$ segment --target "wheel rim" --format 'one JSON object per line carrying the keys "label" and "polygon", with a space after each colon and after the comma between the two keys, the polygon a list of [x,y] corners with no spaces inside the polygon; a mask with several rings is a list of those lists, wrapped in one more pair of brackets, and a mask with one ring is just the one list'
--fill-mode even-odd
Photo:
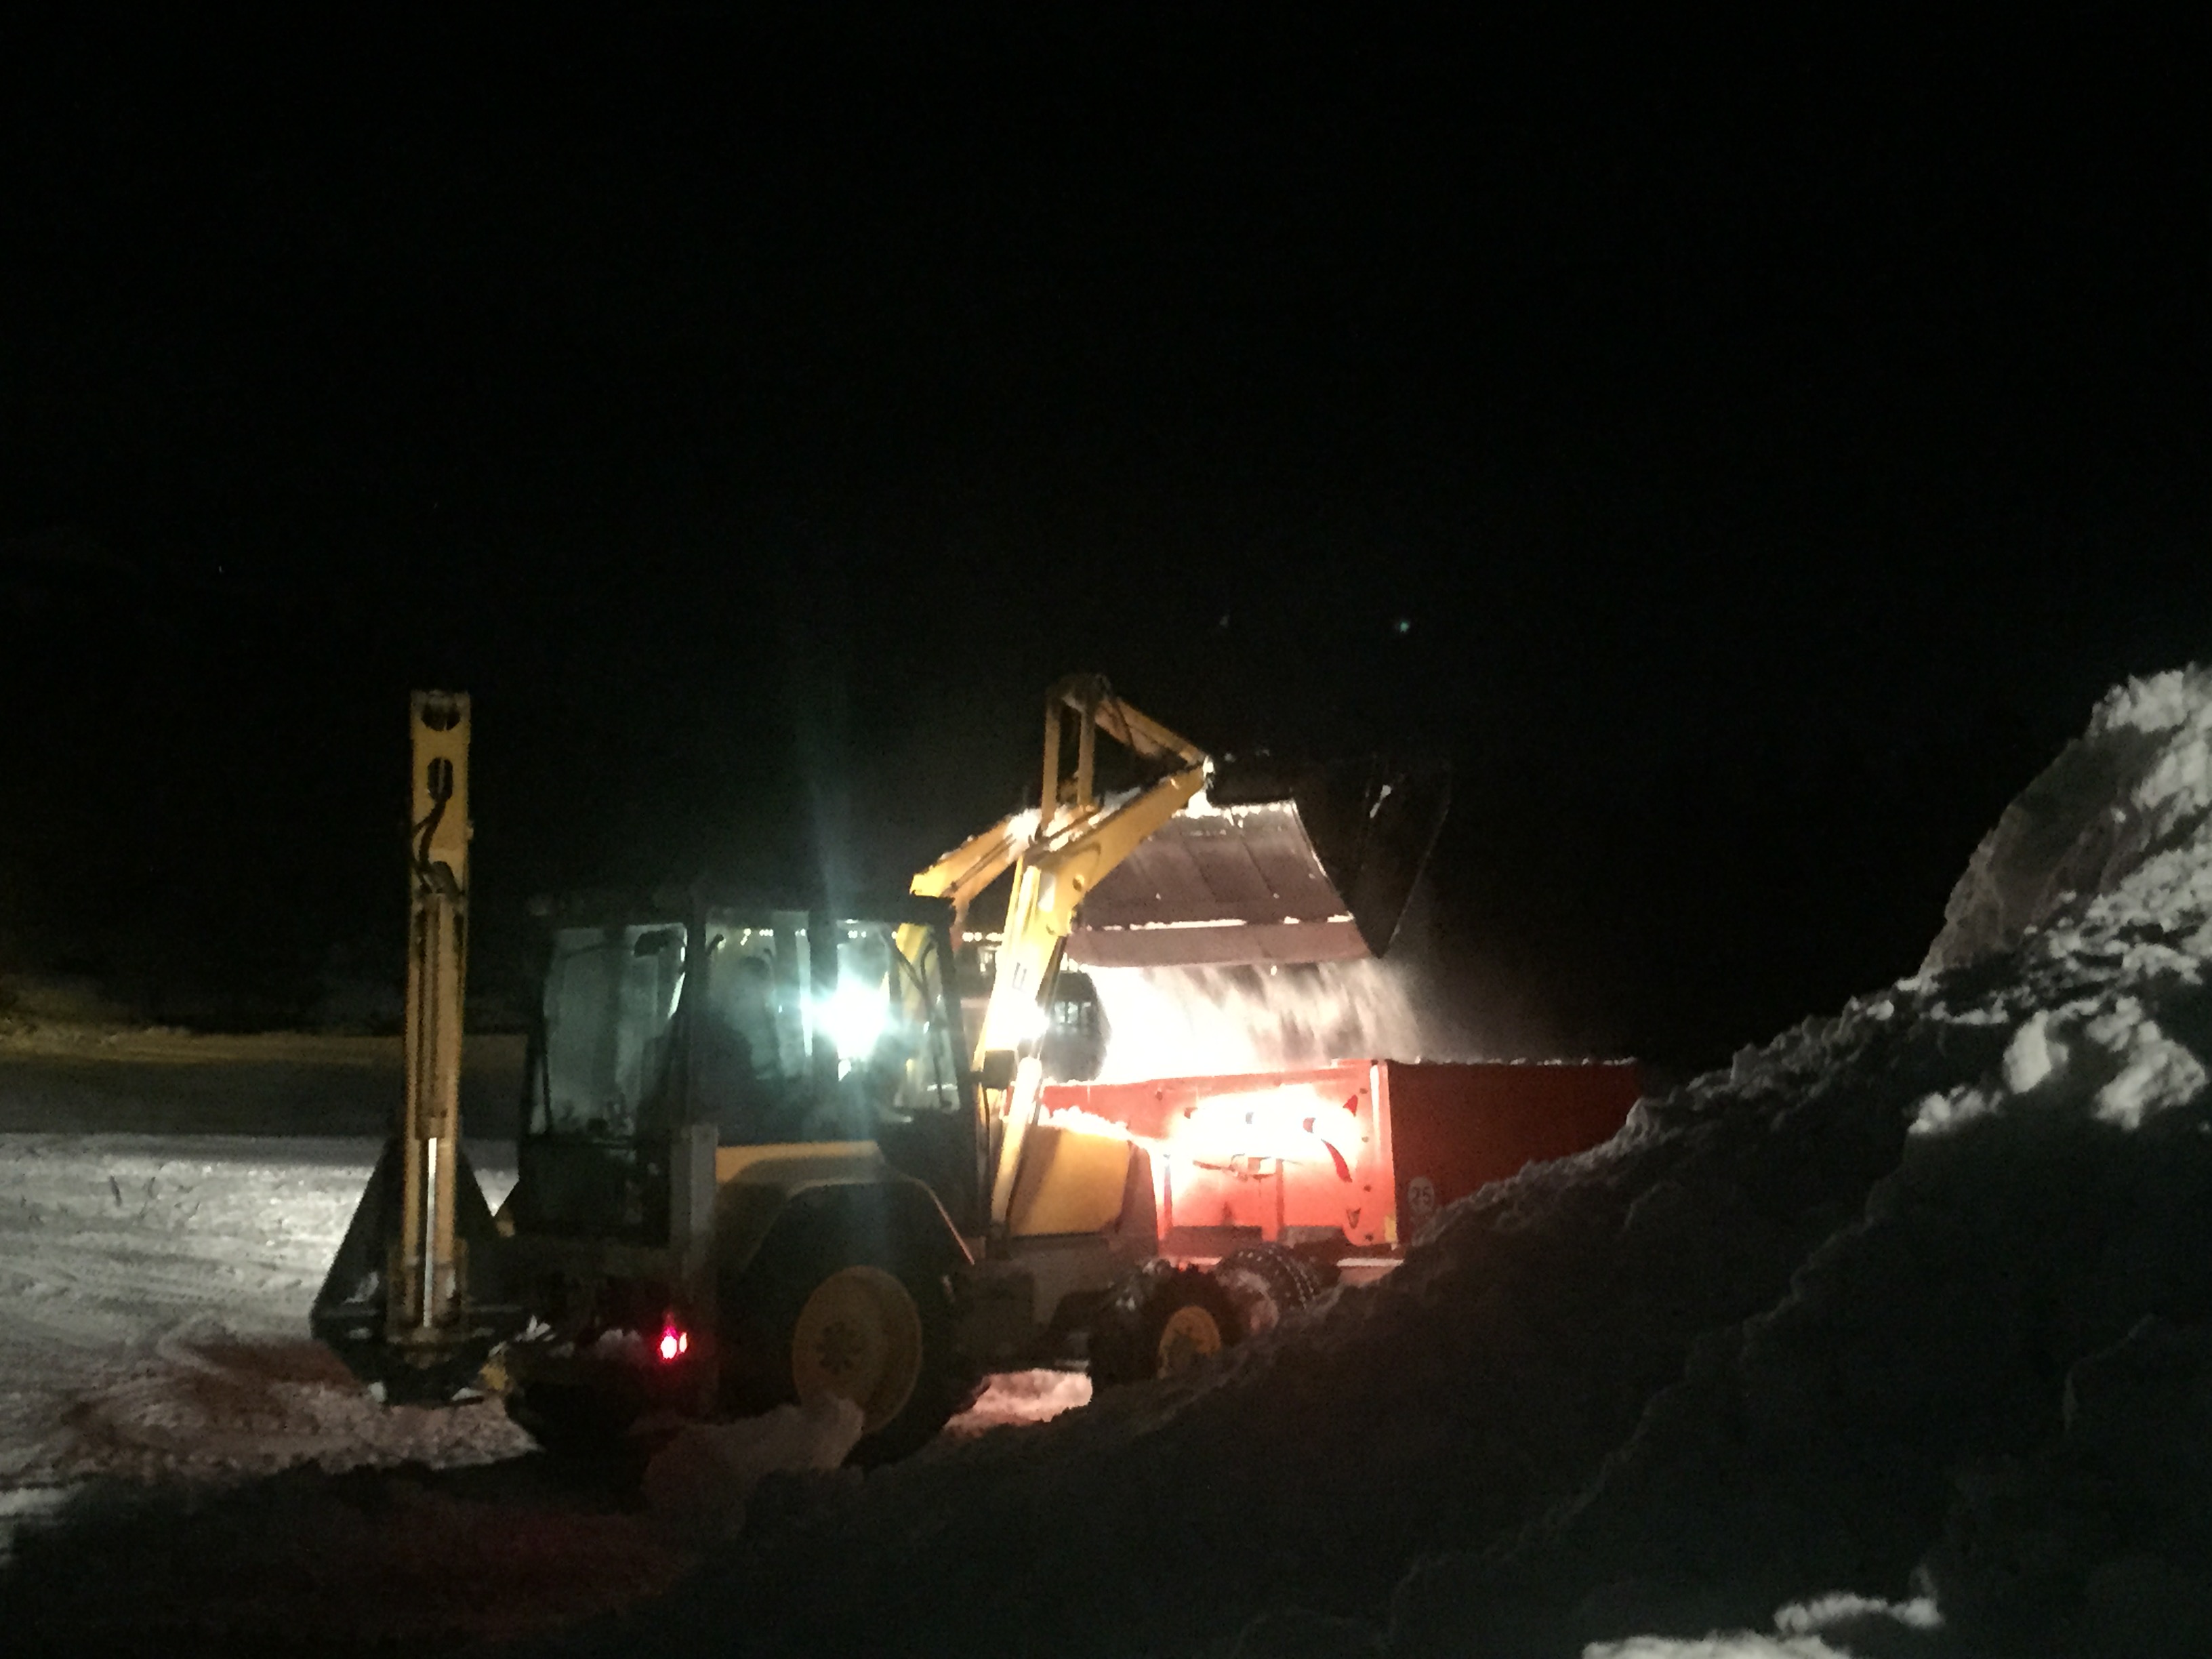
{"label": "wheel rim", "polygon": [[1177,1308],[1164,1322],[1157,1346],[1158,1376],[1172,1376],[1194,1366],[1201,1359],[1221,1352],[1225,1346],[1219,1323],[1210,1310],[1193,1304]]}
{"label": "wheel rim", "polygon": [[910,1399],[920,1377],[922,1361],[922,1322],[913,1297],[896,1277],[876,1267],[849,1266],[823,1279],[808,1297],[793,1328],[791,1358],[794,1389],[802,1403],[833,1395],[853,1401],[863,1412],[863,1433],[873,1433],[896,1417]]}

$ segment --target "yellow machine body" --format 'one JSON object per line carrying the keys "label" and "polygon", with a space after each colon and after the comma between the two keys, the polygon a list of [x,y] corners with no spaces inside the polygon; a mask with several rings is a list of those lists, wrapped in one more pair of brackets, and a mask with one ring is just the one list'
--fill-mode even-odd
{"label": "yellow machine body", "polygon": [[[398,1126],[315,1307],[315,1329],[362,1374],[432,1396],[501,1335],[511,1410],[543,1437],[558,1433],[574,1407],[755,1409],[832,1376],[843,1321],[883,1351],[865,1443],[890,1455],[938,1421],[960,1368],[1037,1362],[1159,1245],[1148,1154],[1126,1136],[1038,1120],[1042,1040],[1061,968],[1103,889],[1111,896],[1084,960],[1123,963],[1323,960],[1365,952],[1364,934],[1306,833],[1301,800],[1261,791],[1215,804],[1216,765],[1206,751],[1121,702],[1098,676],[1074,676],[1048,691],[1038,798],[916,874],[907,896],[853,909],[724,899],[698,889],[677,900],[548,904],[549,966],[533,1043],[516,1185],[495,1227],[460,1149],[458,1093],[468,914],[468,699],[423,692],[412,700],[405,1091]],[[972,904],[1002,876],[1010,886],[988,1004],[969,1030],[950,967]],[[1102,787],[1101,732],[1126,751],[1115,787]]]}

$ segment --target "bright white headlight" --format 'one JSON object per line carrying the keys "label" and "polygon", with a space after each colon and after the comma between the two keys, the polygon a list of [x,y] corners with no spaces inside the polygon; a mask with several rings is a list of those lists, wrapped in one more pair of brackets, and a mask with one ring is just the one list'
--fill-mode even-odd
{"label": "bright white headlight", "polygon": [[1015,1005],[1002,1016],[1006,1028],[1004,1035],[1015,1043],[1036,1041],[1043,1036],[1048,1024],[1048,1017],[1046,1010],[1041,1004],[1024,1002]]}
{"label": "bright white headlight", "polygon": [[842,1058],[848,1061],[865,1060],[872,1054],[884,1030],[889,1014],[882,987],[842,981],[825,1006],[819,1007],[818,1016]]}

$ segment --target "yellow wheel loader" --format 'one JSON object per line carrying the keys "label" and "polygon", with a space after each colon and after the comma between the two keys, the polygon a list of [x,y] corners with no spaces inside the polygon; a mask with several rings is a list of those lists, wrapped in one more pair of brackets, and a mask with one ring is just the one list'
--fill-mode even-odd
{"label": "yellow wheel loader", "polygon": [[[1081,1354],[1092,1318],[1159,1253],[1148,1155],[1128,1138],[1039,1120],[1040,1059],[1063,963],[1303,962],[1364,955],[1386,945],[1444,807],[1440,775],[1376,775],[1346,807],[1313,779],[1228,792],[1209,757],[1084,677],[1051,689],[1039,800],[952,852],[896,896],[781,900],[696,889],[640,902],[587,896],[542,905],[546,960],[529,1056],[516,1184],[495,1220],[485,1213],[443,1111],[410,1107],[314,1309],[316,1332],[390,1396],[440,1397],[489,1360],[517,1419],[549,1443],[598,1440],[655,1411],[742,1413],[834,1393],[861,1407],[863,1460],[896,1456],[931,1437],[982,1371]],[[1012,888],[980,1030],[965,1030],[954,963],[970,902],[1008,871]],[[1184,1289],[1134,1370],[1160,1370],[1237,1338],[1225,1302]],[[414,893],[425,985],[459,984],[459,933],[422,921],[445,890],[418,857]],[[1120,745],[1137,781],[1103,790],[1095,739],[1102,731]],[[445,1194],[424,1168],[455,1176],[459,1195],[409,1208],[414,1189]],[[1325,857],[1309,823],[1351,826]],[[426,1101],[451,1097],[431,1066],[419,1091]],[[417,774],[428,766],[418,698]],[[436,804],[418,787],[417,833]]]}

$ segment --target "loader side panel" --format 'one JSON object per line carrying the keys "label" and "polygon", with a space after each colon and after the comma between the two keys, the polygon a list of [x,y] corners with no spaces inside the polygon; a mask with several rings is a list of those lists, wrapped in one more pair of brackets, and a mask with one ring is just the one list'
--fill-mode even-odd
{"label": "loader side panel", "polygon": [[1016,1237],[1103,1232],[1119,1224],[1127,1206],[1135,1149],[1126,1137],[1042,1123],[1031,1128],[1023,1142],[1021,1166],[1015,1181],[1008,1214],[1007,1232]]}

